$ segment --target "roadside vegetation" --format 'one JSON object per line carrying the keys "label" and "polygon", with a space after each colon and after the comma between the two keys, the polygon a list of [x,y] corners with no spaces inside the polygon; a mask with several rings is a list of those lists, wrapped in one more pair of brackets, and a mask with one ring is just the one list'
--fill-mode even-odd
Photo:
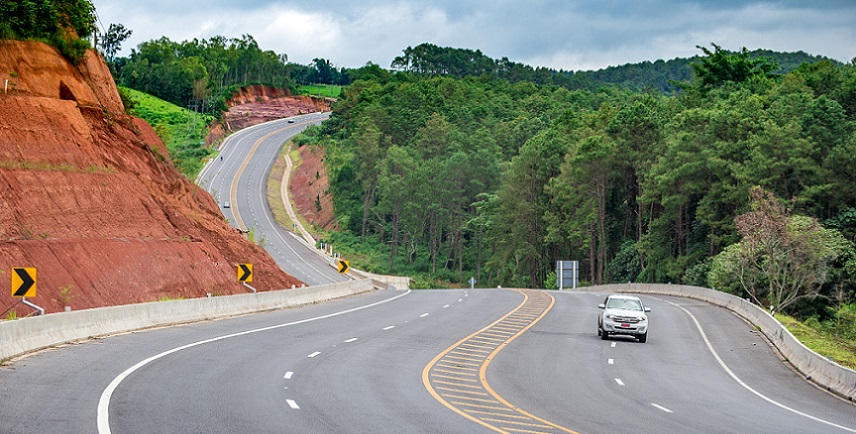
{"label": "roadside vegetation", "polygon": [[309,85],[302,85],[298,87],[298,94],[303,95],[307,95],[324,98],[340,98],[343,86],[336,85],[314,84]]}
{"label": "roadside vegetation", "polygon": [[124,99],[132,101],[130,109],[126,103],[126,108],[130,114],[142,118],[152,126],[165,145],[174,164],[179,171],[191,180],[195,178],[204,165],[204,160],[209,157],[215,152],[214,147],[206,147],[204,143],[209,127],[216,119],[212,116],[194,112],[158,98],[133,89],[125,88],[120,88],[120,93],[124,94]]}
{"label": "roadside vegetation", "polygon": [[[852,336],[856,328],[856,323],[851,315],[849,326],[850,332],[849,336],[840,334],[838,327],[829,327],[829,321],[822,323],[818,322],[816,317],[809,318],[809,320],[802,322],[790,316],[779,314],[775,317],[801,342],[809,348],[822,356],[830,359],[841,365],[856,370],[856,337]],[[852,316],[852,306],[849,310]]]}

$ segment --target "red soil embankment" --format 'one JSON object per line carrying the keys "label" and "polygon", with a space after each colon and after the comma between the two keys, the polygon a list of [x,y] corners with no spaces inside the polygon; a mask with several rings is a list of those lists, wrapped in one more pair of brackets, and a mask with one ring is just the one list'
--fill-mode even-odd
{"label": "red soil embankment", "polygon": [[8,92],[0,94],[0,289],[0,313],[14,308],[20,315],[30,311],[10,293],[12,267],[37,267],[37,295],[32,301],[52,312],[62,310],[65,304],[77,309],[157,300],[161,298],[186,298],[247,292],[238,282],[236,267],[238,263],[253,263],[254,286],[261,290],[288,288],[302,283],[282,271],[266,252],[229,226],[211,196],[175,171],[164,146],[148,124],[125,114],[111,75],[100,56],[90,51],[80,66],[72,65],[53,48],[38,42],[0,41],[0,85],[8,84]]}

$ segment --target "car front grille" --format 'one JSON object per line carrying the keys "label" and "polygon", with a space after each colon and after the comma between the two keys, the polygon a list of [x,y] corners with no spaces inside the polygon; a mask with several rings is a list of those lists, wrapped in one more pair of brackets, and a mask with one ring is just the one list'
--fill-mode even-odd
{"label": "car front grille", "polygon": [[613,320],[614,322],[621,323],[634,323],[634,324],[639,322],[639,319],[635,317],[615,316]]}

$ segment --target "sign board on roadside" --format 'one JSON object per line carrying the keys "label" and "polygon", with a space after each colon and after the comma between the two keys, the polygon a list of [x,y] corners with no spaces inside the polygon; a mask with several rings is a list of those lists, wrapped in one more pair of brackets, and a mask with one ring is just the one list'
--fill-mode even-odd
{"label": "sign board on roadside", "polygon": [[337,264],[338,272],[341,273],[347,273],[349,269],[349,261],[341,259],[339,259],[338,261],[337,259]]}
{"label": "sign board on roadside", "polygon": [[238,282],[252,282],[253,279],[252,274],[252,264],[239,264],[237,270]]}
{"label": "sign board on roadside", "polygon": [[574,289],[578,286],[579,270],[579,261],[557,261],[556,272],[558,290],[567,289]]}
{"label": "sign board on roadside", "polygon": [[27,297],[32,298],[36,297],[36,268],[28,267],[12,267],[11,289],[12,297]]}

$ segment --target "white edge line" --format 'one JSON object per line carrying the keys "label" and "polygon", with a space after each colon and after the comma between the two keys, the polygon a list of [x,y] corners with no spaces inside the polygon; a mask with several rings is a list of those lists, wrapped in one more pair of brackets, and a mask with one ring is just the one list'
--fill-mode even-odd
{"label": "white edge line", "polygon": [[789,407],[776,401],[757,391],[745,383],[730,370],[714,349],[700,323],[693,314],[682,306],[668,300],[662,300],[682,310],[692,319],[700,333],[707,347],[719,364],[732,379],[747,390],[764,400],[780,408],[793,413],[815,421],[850,432],[856,433],[856,429],[849,428],[808,414]]}
{"label": "white edge line", "polygon": [[353,312],[383,304],[395,300],[411,293],[411,289],[403,293],[390,298],[366,305],[346,310],[325,315],[267,327],[240,332],[196,342],[182,346],[169,350],[148,358],[132,366],[120,374],[104,389],[98,403],[97,412],[97,426],[99,434],[112,434],[109,425],[109,407],[113,392],[116,390],[121,382],[131,374],[153,361],[182,350],[209,343],[230,338],[261,332],[333,317]]}

